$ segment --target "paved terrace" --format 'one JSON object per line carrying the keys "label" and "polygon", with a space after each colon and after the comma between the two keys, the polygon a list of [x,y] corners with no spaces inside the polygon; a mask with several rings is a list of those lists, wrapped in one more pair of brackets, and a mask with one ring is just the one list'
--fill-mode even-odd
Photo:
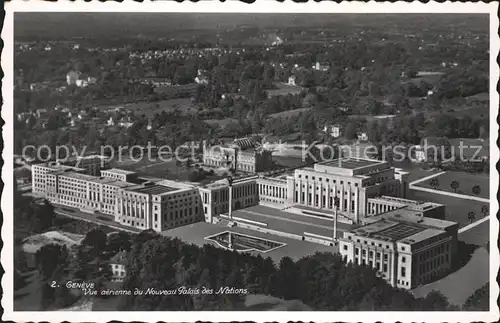
{"label": "paved terrace", "polygon": [[[267,224],[267,228],[293,234],[302,235],[306,232],[328,237],[332,237],[333,233],[333,221],[331,220],[324,219],[291,213],[277,209],[259,205],[239,210],[233,211],[233,217],[237,217],[253,221],[263,222]],[[337,225],[337,237],[342,236],[342,232],[347,231],[350,226],[346,224],[338,222]]]}
{"label": "paved terrace", "polygon": [[234,232],[283,243],[287,245],[265,253],[251,252],[256,255],[259,254],[263,257],[271,257],[275,262],[279,262],[283,257],[287,256],[295,260],[297,260],[305,256],[313,254],[317,252],[337,252],[339,248],[326,246],[314,243],[306,242],[272,235],[260,232],[237,227],[228,228],[219,225],[202,222],[195,223],[161,232],[162,235],[180,239],[185,242],[197,245],[201,247],[205,244],[216,245],[204,238],[208,236],[213,235],[227,231]]}

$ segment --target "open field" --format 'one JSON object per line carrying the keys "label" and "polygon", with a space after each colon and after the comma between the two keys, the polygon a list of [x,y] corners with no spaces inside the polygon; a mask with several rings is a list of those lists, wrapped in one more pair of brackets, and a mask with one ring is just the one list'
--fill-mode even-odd
{"label": "open field", "polygon": [[227,126],[231,124],[238,124],[238,120],[230,118],[225,118],[227,119],[218,119],[202,120],[206,123],[213,126],[217,125],[221,127],[223,127]]}
{"label": "open field", "polygon": [[[468,213],[472,211],[475,213],[475,221],[483,217],[481,210],[485,203],[477,201],[461,199],[449,196],[436,194],[421,191],[411,190],[410,188],[408,198],[416,200],[427,201],[444,204],[446,207],[446,220],[455,221],[459,223],[460,227],[462,227],[470,223],[468,219]],[[486,204],[489,208],[489,203]]]}
{"label": "open field", "polygon": [[[184,181],[188,181],[188,177],[190,173],[196,170],[194,167],[181,166],[176,164],[175,160],[169,160],[165,157],[166,161],[162,161],[158,158],[154,160],[149,161],[147,157],[146,157],[138,161],[128,160],[124,160],[120,162],[116,161],[110,166],[136,172],[140,175],[138,176],[161,178],[172,180]],[[224,177],[216,174],[212,175],[207,174],[205,179],[202,182],[212,181],[220,179]]]}
{"label": "open field", "polygon": [[309,108],[301,108],[297,109],[289,110],[272,114],[269,115],[270,118],[275,118],[288,117],[295,116],[299,114],[303,113],[309,110]]}
{"label": "open field", "polygon": [[152,118],[156,113],[160,113],[163,111],[167,112],[171,112],[175,110],[175,108],[179,109],[183,114],[190,114],[199,110],[188,98],[182,98],[178,99],[174,99],[151,102],[146,101],[134,103],[129,103],[112,107],[108,106],[99,106],[103,109],[108,109],[118,107],[122,107],[129,110],[133,111],[135,115],[140,115],[145,114],[148,118]]}
{"label": "open field", "polygon": [[459,234],[459,240],[463,241],[468,244],[472,244],[474,245],[481,246],[490,241],[490,221],[488,220],[466,231]]}
{"label": "open field", "polygon": [[441,109],[436,111],[425,111],[426,117],[436,116],[441,114],[453,116],[459,118],[461,118],[465,116],[469,116],[474,119],[481,117],[488,117],[490,112],[489,107],[489,100],[485,100],[485,95],[480,93],[476,95],[463,98],[453,101],[443,103]]}
{"label": "open field", "polygon": [[284,83],[276,83],[276,89],[272,89],[266,90],[268,97],[277,96],[284,96],[289,94],[294,95],[299,94],[302,92],[303,88],[299,86],[291,85]]}
{"label": "open field", "polygon": [[488,140],[481,141],[480,139],[466,138],[452,138],[454,139],[449,139],[452,151],[451,150],[452,155],[456,155],[460,156],[460,146],[462,146],[462,154],[464,159],[478,159],[482,157],[488,157],[489,159],[490,153],[490,148]]}
{"label": "open field", "polygon": [[[456,193],[465,195],[476,196],[472,191],[472,187],[479,186],[481,190],[477,197],[490,198],[489,189],[489,176],[482,174],[471,174],[460,172],[453,172],[449,171],[433,178],[439,179],[439,186],[435,189],[442,191],[450,192],[454,193],[455,191],[450,186],[453,181],[459,182],[459,187]],[[424,187],[429,188],[434,188],[429,184],[433,179],[429,179],[425,181],[417,184],[416,186]]]}

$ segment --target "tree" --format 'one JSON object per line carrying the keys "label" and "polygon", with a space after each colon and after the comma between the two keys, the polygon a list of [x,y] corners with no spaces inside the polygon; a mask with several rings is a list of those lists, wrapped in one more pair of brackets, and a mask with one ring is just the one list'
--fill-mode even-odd
{"label": "tree", "polygon": [[471,224],[475,219],[475,212],[471,211],[468,213],[468,219],[470,222]]}
{"label": "tree", "polygon": [[349,122],[345,130],[345,137],[348,139],[353,139],[357,138],[357,132],[356,125],[353,121]]}
{"label": "tree", "polygon": [[430,182],[431,187],[434,187],[432,188],[436,189],[438,188],[440,184],[438,179],[437,178],[433,178]]}
{"label": "tree", "polygon": [[481,213],[483,214],[483,217],[487,217],[486,216],[489,211],[489,209],[487,205],[483,205],[481,209]]}
{"label": "tree", "polygon": [[[229,275],[226,280],[226,286],[230,286],[236,288],[241,288],[238,286],[245,286],[243,282],[243,277],[239,268],[234,268]],[[244,302],[245,298],[246,297],[242,294],[238,293],[234,294],[229,294],[225,295],[226,299],[230,303],[228,304],[230,309],[234,309]]]}
{"label": "tree", "polygon": [[285,257],[281,259],[279,266],[278,286],[278,292],[280,296],[287,300],[299,298],[299,291],[297,283],[299,279],[300,275],[299,269],[296,264],[290,257]]}
{"label": "tree", "polygon": [[69,261],[68,251],[66,246],[57,244],[48,244],[45,245],[37,251],[35,257],[38,269],[43,281],[44,280],[48,280],[52,278],[57,269],[61,266],[66,266]]}
{"label": "tree", "polygon": [[189,181],[192,182],[196,182],[200,181],[204,179],[204,175],[203,170],[193,170],[193,171],[189,173],[188,178]]}
{"label": "tree", "polygon": [[451,187],[454,191],[456,193],[458,188],[459,188],[460,185],[458,181],[452,181],[452,183],[450,185]]}
{"label": "tree", "polygon": [[472,187],[472,191],[474,195],[475,194],[477,197],[481,192],[481,187],[478,185],[476,185]]}
{"label": "tree", "polygon": [[125,232],[121,231],[117,232],[109,235],[107,241],[107,249],[111,254],[115,254],[118,252],[123,250],[128,252],[131,248],[132,244],[132,240],[129,234]]}
{"label": "tree", "polygon": [[489,282],[477,290],[470,296],[466,300],[464,304],[462,309],[466,311],[488,311],[490,308],[489,285]]}
{"label": "tree", "polygon": [[106,247],[107,243],[107,236],[105,232],[100,229],[97,228],[92,230],[87,233],[83,241],[82,242],[83,245],[87,245],[100,252],[104,251]]}
{"label": "tree", "polygon": [[35,207],[35,215],[33,225],[33,230],[36,232],[42,232],[46,230],[52,226],[55,217],[54,208],[48,200],[44,200],[42,204],[37,204]]}
{"label": "tree", "polygon": [[441,292],[433,290],[422,299],[422,308],[423,310],[427,310],[440,311],[447,310],[450,304],[447,298]]}

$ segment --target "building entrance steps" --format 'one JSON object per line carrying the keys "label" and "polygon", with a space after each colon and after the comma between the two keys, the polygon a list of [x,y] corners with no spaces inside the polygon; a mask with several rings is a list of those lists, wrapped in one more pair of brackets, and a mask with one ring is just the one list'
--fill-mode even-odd
{"label": "building entrance steps", "polygon": [[[313,217],[317,217],[317,218],[333,220],[334,215],[334,211],[323,209],[318,209],[301,205],[294,205],[286,209],[287,212]],[[353,224],[353,220],[341,212],[338,212],[337,217],[338,222],[349,224]]]}

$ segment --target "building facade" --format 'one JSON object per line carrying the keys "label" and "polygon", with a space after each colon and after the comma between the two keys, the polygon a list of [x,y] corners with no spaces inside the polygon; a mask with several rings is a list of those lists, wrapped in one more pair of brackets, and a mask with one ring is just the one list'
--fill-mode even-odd
{"label": "building facade", "polygon": [[32,165],[32,191],[36,196],[36,194],[45,195],[46,189],[46,182],[47,174],[52,172],[61,171],[72,171],[80,173],[85,173],[86,171],[85,169],[64,165],[59,164],[61,163],[53,162],[47,162],[49,163],[35,164]]}
{"label": "building facade", "polygon": [[229,206],[230,194],[232,203],[231,210],[235,210],[255,205],[257,205],[259,201],[257,182],[257,176],[254,176],[233,181],[230,186],[228,180],[221,180],[198,188],[203,209],[204,218],[206,222],[212,223],[214,218],[223,214],[228,214],[230,210]]}
{"label": "building facade", "polygon": [[334,201],[338,198],[339,202],[338,211],[340,216],[351,220],[355,224],[368,215],[368,198],[385,195],[405,198],[408,185],[407,173],[390,167],[388,163],[369,159],[341,158],[339,159],[315,164],[314,167],[308,167],[295,170],[293,176],[287,177],[287,203],[293,205],[302,205],[318,210],[335,211]]}
{"label": "building facade", "polygon": [[222,167],[250,173],[264,172],[272,167],[272,156],[271,152],[262,148],[258,148],[256,143],[247,138],[242,139],[238,139],[227,145],[221,145],[209,146],[204,143],[203,158],[204,165],[212,167]]}
{"label": "building facade", "polygon": [[[422,209],[432,204],[423,204],[419,206],[417,202],[405,199],[408,185],[408,173],[392,167],[386,162],[366,159],[347,158],[316,164],[313,167],[299,168],[288,174],[282,174],[275,177],[254,176],[240,181],[247,185],[256,187],[255,191],[251,189],[240,196],[243,200],[238,203],[237,208],[259,204],[263,204],[280,208],[293,208],[299,210],[307,209],[310,214],[313,210],[316,215],[332,217],[336,210],[340,220],[347,223],[363,223],[364,219],[382,212],[400,208],[420,208],[427,214],[437,207],[436,216],[440,211],[444,217],[444,206],[440,210],[437,203],[429,209]],[[213,217],[226,212],[229,199],[229,194],[211,195],[216,191],[227,191],[228,183],[224,180],[200,188],[207,221],[212,222]],[[339,198],[339,205],[336,209],[334,201]]]}
{"label": "building facade", "polygon": [[348,232],[344,232],[343,238],[339,239],[340,252],[346,261],[375,268],[393,287],[411,289],[444,276],[451,270],[456,259],[458,223],[420,216],[414,212],[405,210],[396,210],[374,218],[371,223]]}
{"label": "building facade", "polygon": [[110,259],[109,263],[112,274],[112,280],[116,282],[123,282],[126,276],[127,254],[125,251],[121,251],[118,253]]}
{"label": "building facade", "polygon": [[115,215],[115,221],[127,226],[133,226],[142,229],[152,229],[158,232],[177,227],[197,222],[203,221],[200,196],[197,188],[189,185],[172,181],[163,180],[155,183],[150,183],[136,187],[128,187],[118,191],[117,205],[118,203],[117,211]]}
{"label": "building facade", "polygon": [[[149,181],[143,180],[137,180],[137,173],[115,169],[103,171],[100,177],[85,174],[83,169],[76,169],[71,167],[58,165],[36,165],[33,174],[33,186],[40,196],[41,194],[52,203],[78,209],[83,212],[90,213],[100,213],[112,216],[116,222],[143,230],[150,229],[160,231],[196,222],[203,221],[200,195],[197,187],[187,184],[164,180]],[[134,180],[134,182],[129,182],[125,180]]]}

